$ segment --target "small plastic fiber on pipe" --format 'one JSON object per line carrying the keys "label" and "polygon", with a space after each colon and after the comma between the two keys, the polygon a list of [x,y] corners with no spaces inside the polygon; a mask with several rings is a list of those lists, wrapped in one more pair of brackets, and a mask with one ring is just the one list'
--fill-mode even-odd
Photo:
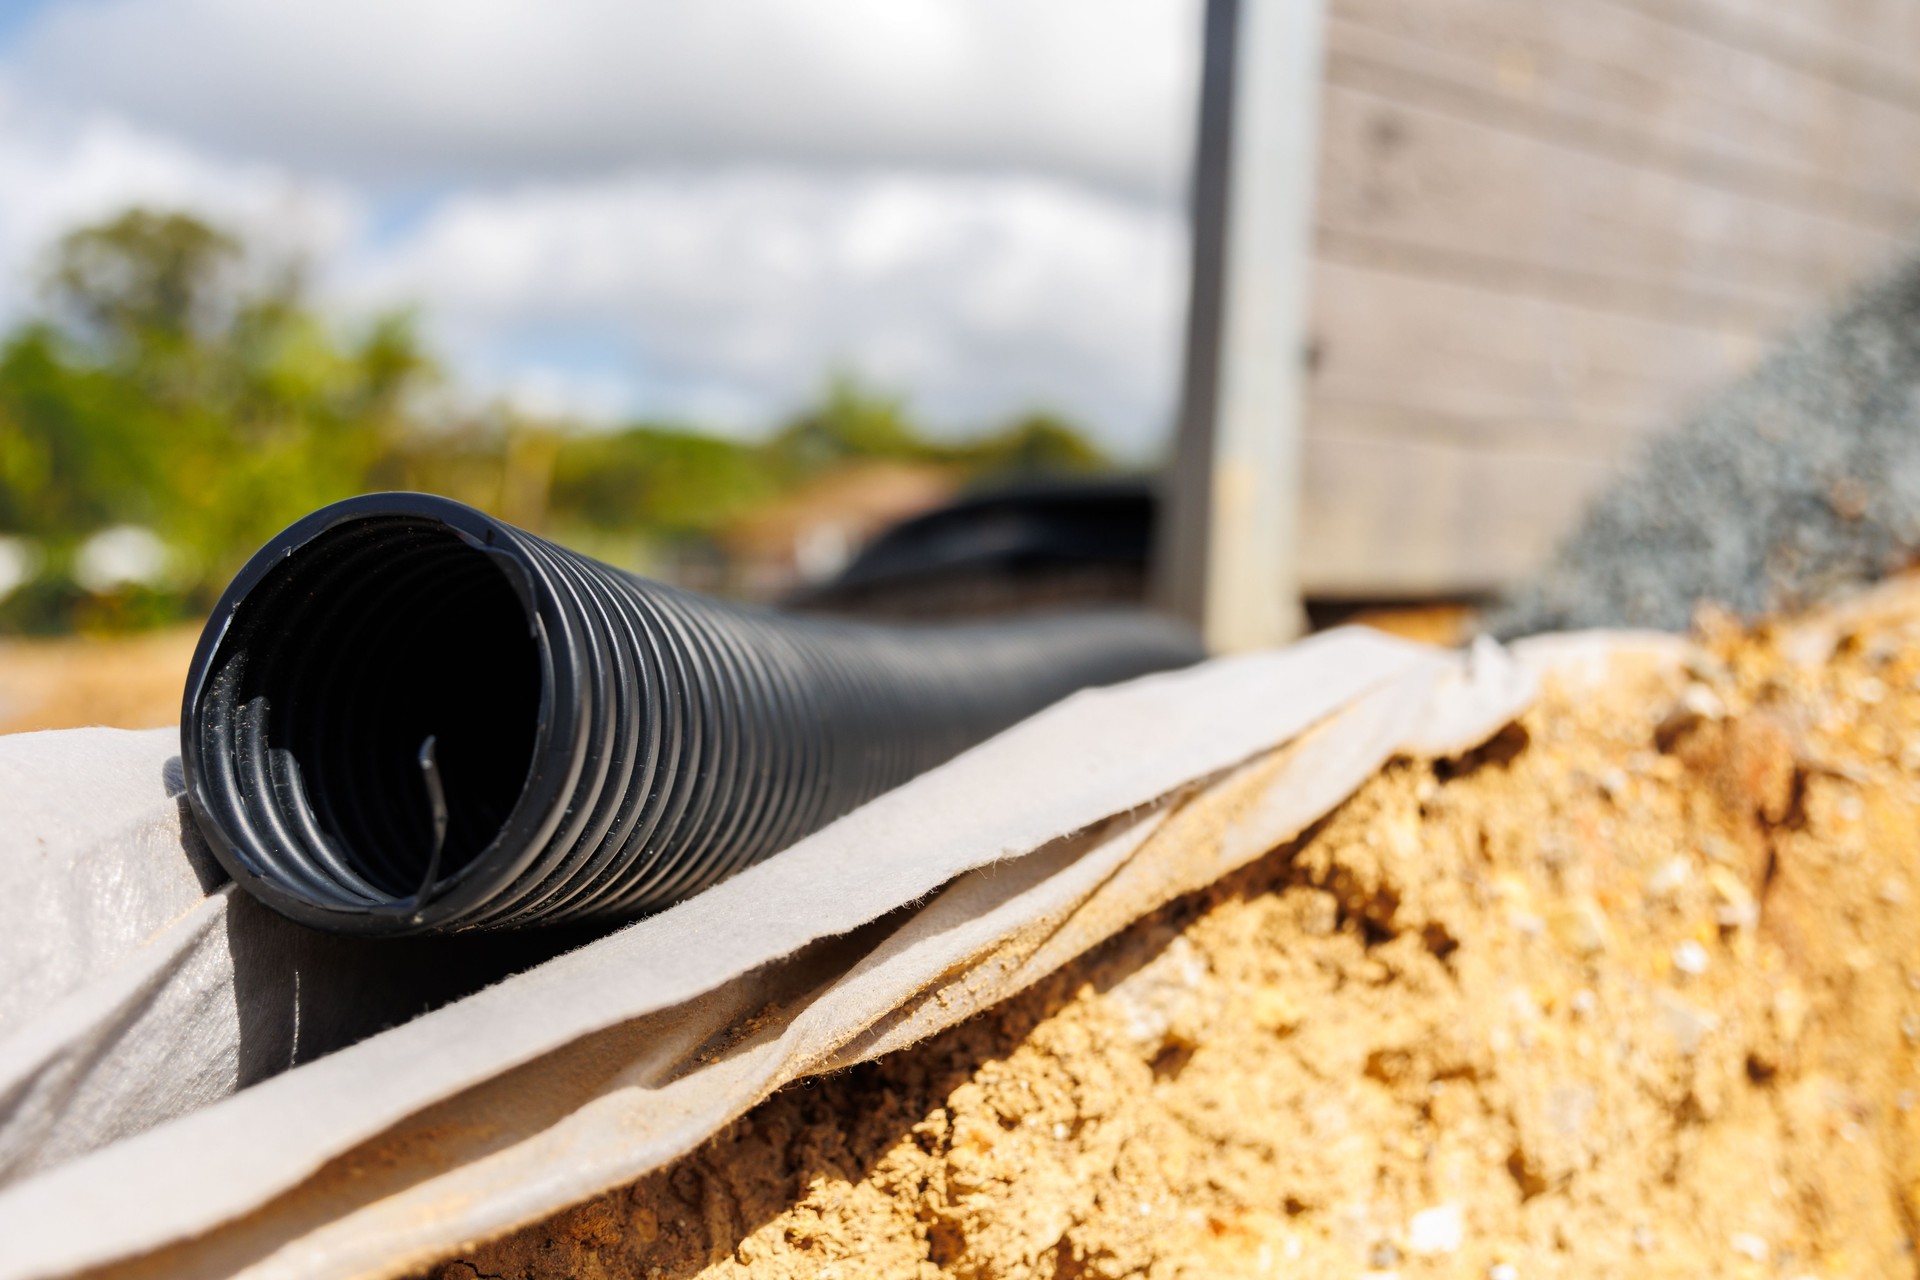
{"label": "small plastic fiber on pipe", "polygon": [[287,917],[340,932],[401,934],[627,918],[675,903],[1074,691],[1192,662],[1202,657],[1196,638],[1176,622],[1133,611],[1090,612],[957,625],[888,626],[776,614],[707,598],[615,570],[441,497],[383,493],[327,506],[281,533],[246,565],[215,608],[191,665],[181,721],[190,808],[216,856],[241,885]]}

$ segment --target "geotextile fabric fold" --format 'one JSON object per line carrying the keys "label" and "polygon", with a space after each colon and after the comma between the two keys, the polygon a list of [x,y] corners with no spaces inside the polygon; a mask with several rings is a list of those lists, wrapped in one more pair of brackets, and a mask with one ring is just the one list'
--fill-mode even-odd
{"label": "geotextile fabric fold", "polygon": [[277,919],[217,880],[182,813],[169,736],[88,731],[0,738],[0,1241],[0,1275],[395,1275],[634,1178],[683,1154],[783,1084],[907,1045],[1012,994],[1143,914],[1298,836],[1395,754],[1450,755],[1480,743],[1528,704],[1532,676],[1499,648],[1443,652],[1356,630],[1076,695],[861,808],[776,856],[669,910],[547,959],[523,949],[575,941],[329,938]]}

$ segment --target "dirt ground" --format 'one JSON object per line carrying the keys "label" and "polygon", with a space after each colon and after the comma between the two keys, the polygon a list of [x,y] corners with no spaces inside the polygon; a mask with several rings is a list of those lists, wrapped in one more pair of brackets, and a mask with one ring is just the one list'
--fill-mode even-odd
{"label": "dirt ground", "polygon": [[1522,723],[1467,760],[1395,763],[1311,834],[1209,890],[1155,914],[1019,998],[908,1051],[779,1093],[679,1164],[439,1268],[436,1277],[741,1277],[1478,1276],[1912,1276],[1920,1191],[1920,932],[1911,923],[1920,877],[1920,591],[1909,585],[1811,625],[1747,633],[1711,621],[1684,665],[1647,658],[1555,682]]}
{"label": "dirt ground", "polygon": [[55,639],[0,638],[0,733],[97,725],[131,728],[158,727],[177,723],[186,673],[201,628],[190,626],[119,638],[70,637]]}

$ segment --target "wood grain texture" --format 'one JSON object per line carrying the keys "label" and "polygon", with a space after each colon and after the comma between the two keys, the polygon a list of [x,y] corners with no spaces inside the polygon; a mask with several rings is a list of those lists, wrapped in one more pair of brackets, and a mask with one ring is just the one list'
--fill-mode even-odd
{"label": "wood grain texture", "polygon": [[1679,413],[1751,363],[1764,343],[1741,326],[1708,328],[1599,309],[1473,280],[1468,272],[1452,280],[1333,260],[1323,251],[1315,276],[1312,396],[1314,431],[1322,432],[1323,405],[1358,404],[1397,409],[1422,429],[1408,433],[1468,445],[1496,428],[1507,441],[1551,448],[1568,438],[1584,439],[1583,452],[1601,454]]}
{"label": "wood grain texture", "polygon": [[1565,524],[1612,471],[1606,463],[1591,459],[1428,442],[1390,441],[1311,435],[1307,440],[1303,510],[1310,537],[1304,542],[1300,574],[1306,592],[1315,598],[1414,598],[1488,591],[1530,567],[1538,530]]}
{"label": "wood grain texture", "polygon": [[1799,183],[1828,201],[1850,188],[1864,198],[1891,198],[1909,218],[1920,195],[1920,173],[1904,162],[1917,125],[1912,109],[1827,74],[1809,60],[1787,61],[1768,56],[1765,45],[1737,46],[1712,36],[1713,22],[1685,24],[1670,20],[1681,0],[1593,0],[1579,5],[1516,0],[1408,4],[1401,0],[1335,0],[1336,79],[1344,63],[1364,62],[1380,73],[1442,79],[1459,90],[1476,90],[1518,127],[1552,130],[1578,145],[1586,134],[1631,156],[1636,146],[1647,149],[1652,163],[1685,157],[1692,168],[1742,163],[1777,185]]}
{"label": "wood grain texture", "polygon": [[1770,0],[1603,0],[1650,16],[1675,28],[1695,33],[1734,49],[1751,52],[1779,66],[1793,68],[1865,95],[1920,113],[1920,72],[1909,57],[1920,29],[1909,5],[1819,0],[1783,4]]}
{"label": "wood grain texture", "polygon": [[1664,302],[1764,327],[1792,314],[1805,298],[1842,287],[1863,263],[1892,254],[1899,241],[1888,233],[1612,157],[1583,154],[1546,140],[1467,122],[1387,95],[1327,86],[1319,221],[1332,232],[1503,261],[1634,290],[1659,308]]}
{"label": "wood grain texture", "polygon": [[1305,583],[1313,594],[1356,597],[1482,590],[1538,564],[1576,517],[1585,498],[1647,434],[1675,425],[1795,325],[1812,318],[1864,276],[1912,247],[1920,210],[1920,4],[1855,0],[1329,0],[1302,545]]}

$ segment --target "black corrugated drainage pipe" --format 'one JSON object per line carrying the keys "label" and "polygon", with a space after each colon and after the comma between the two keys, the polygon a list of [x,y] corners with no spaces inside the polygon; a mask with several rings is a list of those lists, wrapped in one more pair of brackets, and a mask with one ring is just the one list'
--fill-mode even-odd
{"label": "black corrugated drainage pipe", "polygon": [[242,886],[290,918],[340,932],[399,934],[631,917],[685,898],[1073,691],[1198,660],[1198,642],[1179,624],[1132,611],[936,626],[884,626],[772,613],[713,600],[620,572],[441,497],[382,493],[330,505],[282,532],[247,564],[218,603],[192,662],[182,714],[183,757],[190,805],[216,856]]}

